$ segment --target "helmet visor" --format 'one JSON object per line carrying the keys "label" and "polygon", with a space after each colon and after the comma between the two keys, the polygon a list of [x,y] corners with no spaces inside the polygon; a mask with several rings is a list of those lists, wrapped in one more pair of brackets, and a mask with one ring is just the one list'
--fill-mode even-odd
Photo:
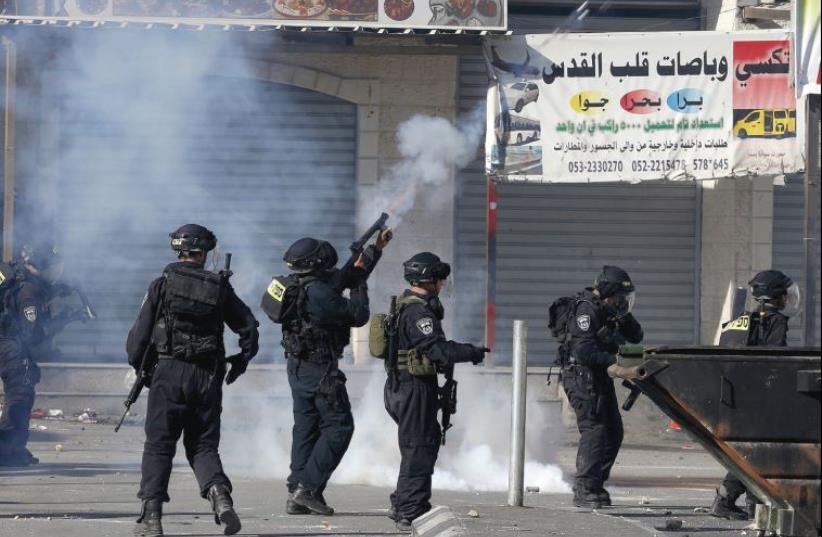
{"label": "helmet visor", "polygon": [[626,294],[620,294],[614,295],[614,304],[618,314],[621,316],[626,315],[632,311],[635,301],[635,292],[631,292]]}
{"label": "helmet visor", "polygon": [[798,284],[794,282],[790,285],[786,291],[785,300],[785,305],[782,311],[783,315],[790,317],[796,316],[800,313],[801,301],[801,292]]}

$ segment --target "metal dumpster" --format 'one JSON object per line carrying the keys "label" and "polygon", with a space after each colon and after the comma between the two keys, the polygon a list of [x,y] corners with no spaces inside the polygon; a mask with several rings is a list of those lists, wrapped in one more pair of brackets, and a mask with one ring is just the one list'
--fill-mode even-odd
{"label": "metal dumpster", "polygon": [[821,522],[820,471],[820,440],[822,425],[820,410],[820,348],[771,348],[767,347],[733,348],[707,347],[645,348],[625,347],[619,357],[619,365],[629,368],[633,383],[666,414],[677,422],[723,465],[738,476],[764,503],[757,507],[755,524],[760,533],[802,537],[820,535]]}

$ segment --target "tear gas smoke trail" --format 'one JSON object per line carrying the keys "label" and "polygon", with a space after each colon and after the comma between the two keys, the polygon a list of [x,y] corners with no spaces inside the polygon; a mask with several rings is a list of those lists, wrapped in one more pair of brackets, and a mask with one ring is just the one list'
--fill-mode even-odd
{"label": "tear gas smoke trail", "polygon": [[436,188],[446,182],[451,176],[452,171],[463,168],[474,158],[485,128],[485,105],[476,108],[465,117],[454,123],[444,118],[417,114],[399,125],[397,132],[397,147],[402,159],[392,167],[376,186],[376,192],[369,198],[373,200],[360,219],[363,226],[374,221],[385,208],[392,218],[391,225],[396,228],[402,221],[402,216],[412,208],[417,195],[424,188]]}

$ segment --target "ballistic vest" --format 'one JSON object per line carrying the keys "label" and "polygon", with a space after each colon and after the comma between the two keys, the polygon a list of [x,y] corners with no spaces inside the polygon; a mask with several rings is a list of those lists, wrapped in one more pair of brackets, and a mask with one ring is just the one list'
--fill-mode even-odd
{"label": "ballistic vest", "polygon": [[223,311],[227,293],[227,287],[221,275],[191,265],[175,264],[168,267],[164,273],[161,312],[154,330],[154,340],[159,354],[183,361],[206,361],[223,359],[225,355],[223,340],[224,323]]}

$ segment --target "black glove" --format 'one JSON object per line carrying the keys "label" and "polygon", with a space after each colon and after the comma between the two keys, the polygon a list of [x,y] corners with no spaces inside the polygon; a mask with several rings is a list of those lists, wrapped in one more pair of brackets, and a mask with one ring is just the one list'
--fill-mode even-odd
{"label": "black glove", "polygon": [[249,361],[243,354],[237,354],[226,358],[226,362],[232,366],[226,376],[226,384],[231,384],[239,378],[246,371]]}
{"label": "black glove", "polygon": [[238,333],[240,337],[239,345],[242,351],[242,355],[245,357],[246,361],[250,361],[259,352],[259,333],[257,329],[259,323],[255,321],[255,324],[248,328],[239,330]]}
{"label": "black glove", "polygon": [[485,354],[491,352],[490,348],[482,346],[484,347],[474,347],[475,353],[471,360],[472,364],[477,365],[483,362],[485,358]]}

